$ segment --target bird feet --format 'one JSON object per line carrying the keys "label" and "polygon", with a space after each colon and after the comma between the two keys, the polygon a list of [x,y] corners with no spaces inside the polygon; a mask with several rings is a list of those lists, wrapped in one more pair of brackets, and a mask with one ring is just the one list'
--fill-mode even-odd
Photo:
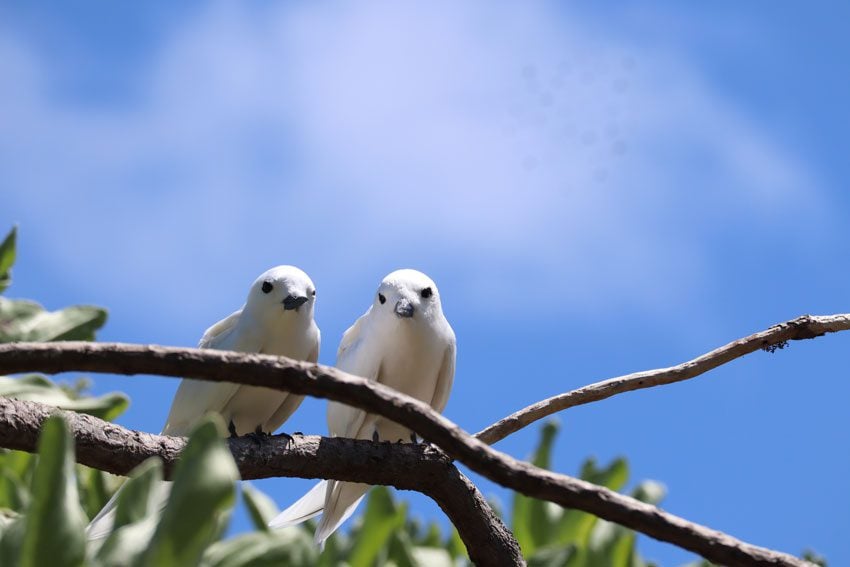
{"label": "bird feet", "polygon": [[[246,436],[252,439],[257,445],[262,446],[268,444],[271,434],[267,433],[262,430],[261,426],[257,426],[254,432],[248,433]],[[289,439],[291,442],[291,437]]]}
{"label": "bird feet", "polygon": [[[285,449],[288,449],[290,445],[294,442],[293,436],[288,434],[284,432],[280,432],[278,435],[286,439]],[[299,432],[295,432],[295,434],[301,435],[301,433]]]}

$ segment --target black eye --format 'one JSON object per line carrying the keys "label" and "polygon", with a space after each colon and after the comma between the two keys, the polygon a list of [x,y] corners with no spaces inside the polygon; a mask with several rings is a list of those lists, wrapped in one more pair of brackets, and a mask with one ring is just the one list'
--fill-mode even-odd
{"label": "black eye", "polygon": [[315,298],[316,294],[316,290],[313,290],[312,292],[312,296],[314,296]]}
{"label": "black eye", "polygon": [[262,285],[262,291],[267,294],[271,292],[273,288],[273,284],[268,281],[264,281]]}
{"label": "black eye", "polygon": [[420,293],[421,297],[426,299],[431,297],[433,293],[431,288],[429,287],[425,287]]}
{"label": "black eye", "polygon": [[378,298],[381,304],[384,304],[386,301],[386,299],[384,295],[379,293],[378,296]]}

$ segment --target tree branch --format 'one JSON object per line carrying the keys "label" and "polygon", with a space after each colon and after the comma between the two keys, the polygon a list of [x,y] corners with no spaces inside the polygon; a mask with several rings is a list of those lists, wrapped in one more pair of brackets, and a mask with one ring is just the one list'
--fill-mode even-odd
{"label": "tree branch", "polygon": [[[452,463],[443,452],[427,444],[373,443],[369,441],[296,435],[290,440],[283,436],[274,436],[261,444],[247,437],[232,438],[227,441],[244,480],[276,477],[323,478],[393,486],[400,489],[422,492],[436,501],[456,527],[473,562],[482,565],[523,565],[523,559],[517,542],[477,489]],[[162,436],[127,429],[91,416],[57,409],[43,404],[0,397],[0,446],[35,453],[42,423],[52,414],[62,412],[76,441],[76,458],[79,463],[115,474],[125,475],[148,458],[157,457],[163,461],[165,478],[169,479],[176,461],[186,442],[186,438]]]}
{"label": "tree branch", "polygon": [[349,375],[333,368],[279,357],[211,350],[101,343],[68,342],[64,343],[21,343],[0,345],[0,373],[35,371],[54,373],[74,370],[128,374],[153,374],[216,381],[234,382],[331,399],[381,415],[407,427],[443,449],[449,456],[462,462],[472,470],[504,486],[532,497],[551,501],[562,506],[579,509],[697,553],[710,561],[725,565],[806,565],[803,561],[789,555],[747,544],[720,532],[692,523],[647,504],[570,476],[554,473],[517,460],[490,447],[467,433],[424,403],[377,383]]}
{"label": "tree branch", "polygon": [[537,402],[489,426],[475,435],[479,440],[491,445],[543,418],[565,409],[598,401],[626,392],[674,383],[693,378],[729,362],[760,349],[772,351],[783,347],[787,341],[809,339],[829,333],[850,330],[850,314],[815,316],[806,315],[776,325],[766,330],[732,342],[694,359],[672,367],[634,373],[602,381]]}

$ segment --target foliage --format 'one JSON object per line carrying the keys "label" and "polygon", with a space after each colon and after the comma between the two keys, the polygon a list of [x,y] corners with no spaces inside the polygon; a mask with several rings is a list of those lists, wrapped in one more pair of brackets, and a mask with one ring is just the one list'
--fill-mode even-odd
{"label": "foliage", "polygon": [[[512,529],[530,566],[551,566],[588,567],[602,565],[614,567],[642,567],[650,564],[641,558],[636,549],[636,536],[634,532],[581,511],[563,508],[549,502],[532,499],[520,494],[514,494]],[[617,459],[600,468],[592,458],[584,462],[579,476],[584,480],[615,490],[621,490],[628,480],[628,465],[624,458]],[[540,467],[550,469],[552,450],[558,430],[557,422],[553,420],[543,426],[539,444],[530,461]],[[632,491],[631,496],[648,503],[658,504],[665,495],[665,488],[655,481],[643,481]]]}
{"label": "foliage", "polygon": [[13,227],[10,232],[0,244],[0,294],[11,284],[11,269],[14,263],[16,256],[16,249],[17,227]]}
{"label": "foliage", "polygon": [[[94,340],[94,334],[106,321],[106,311],[99,307],[76,306],[50,313],[43,310],[38,304],[23,300],[12,300],[0,297],[0,342],[32,340]],[[26,374],[14,378],[0,376],[0,396],[43,403],[109,420],[114,419],[128,407],[129,399],[123,393],[110,393],[96,397],[86,395],[88,382],[81,378],[74,384],[57,384],[40,374]],[[33,500],[33,482],[37,460],[33,455],[18,451],[0,450],[0,510],[4,510],[6,519],[28,508]],[[118,483],[117,479],[100,471],[76,465],[78,483],[77,490],[87,516],[98,512]],[[6,291],[11,282],[11,272],[16,256],[16,231],[14,227],[0,245],[0,292]]]}
{"label": "foliage", "polygon": [[[325,566],[345,564],[355,567],[379,565],[446,567],[469,563],[455,530],[444,536],[436,523],[423,529],[420,523],[408,517],[406,504],[398,502],[384,486],[371,490],[364,513],[348,534],[334,534],[321,554],[312,541],[312,524],[273,532],[265,526],[278,509],[268,496],[247,485],[242,493],[257,531],[221,540],[225,523],[234,503],[237,469],[222,439],[223,426],[219,420],[208,420],[197,426],[177,467],[168,503],[162,512],[156,507],[156,488],[162,477],[161,464],[153,458],[136,469],[120,494],[115,525],[106,539],[85,542],[85,498],[79,492],[78,468],[74,463],[73,440],[63,420],[55,415],[44,426],[29,485],[32,496],[15,511],[8,509],[0,526],[0,563],[19,565],[176,566],[235,567],[260,565]],[[622,527],[552,506],[544,522],[524,512],[514,517],[514,528],[520,533],[530,525],[540,526],[550,534],[565,534],[568,526],[582,536],[571,539],[535,539],[539,547],[527,554],[529,565],[546,566],[605,565],[631,567],[645,564],[634,549],[635,535]],[[598,470],[589,460],[585,468],[585,478],[621,478],[622,460]],[[662,491],[654,484],[643,484],[637,489],[647,501],[657,501]],[[551,450],[553,426],[547,426],[535,456]],[[532,510],[539,502],[525,502],[526,510]]]}

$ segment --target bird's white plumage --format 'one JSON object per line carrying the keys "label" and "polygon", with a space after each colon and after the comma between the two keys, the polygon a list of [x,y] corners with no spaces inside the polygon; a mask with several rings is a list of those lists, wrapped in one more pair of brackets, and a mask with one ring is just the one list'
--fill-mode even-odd
{"label": "bird's white plumage", "polygon": [[[293,266],[278,266],[262,274],[252,285],[245,306],[208,328],[199,343],[199,347],[286,356],[294,359],[315,362],[318,358],[320,343],[320,332],[313,318],[315,287],[306,273]],[[229,383],[184,379],[177,389],[162,435],[188,435],[200,418],[209,413],[217,413],[241,435],[258,431],[271,433],[284,423],[300,404],[304,397],[270,389]],[[113,523],[117,493],[90,523],[87,529],[88,539],[96,539],[109,534]],[[159,499],[164,506],[169,491],[167,483],[162,483]]]}
{"label": "bird's white plumage", "polygon": [[[455,335],[444,315],[436,285],[425,275],[414,270],[400,270],[390,274],[382,281],[371,307],[344,334],[338,352],[337,367],[346,372],[379,382],[428,403],[439,411],[444,410],[453,381],[456,349]],[[271,527],[283,527],[298,523],[323,512],[315,537],[320,546],[352,513],[370,486],[364,484],[332,481],[322,482],[270,523]],[[379,416],[332,401],[328,408],[328,424],[330,435],[371,440],[376,433],[382,441],[410,440],[410,430]],[[427,289],[431,290],[428,297],[422,292]],[[408,309],[412,315],[401,316]]]}

